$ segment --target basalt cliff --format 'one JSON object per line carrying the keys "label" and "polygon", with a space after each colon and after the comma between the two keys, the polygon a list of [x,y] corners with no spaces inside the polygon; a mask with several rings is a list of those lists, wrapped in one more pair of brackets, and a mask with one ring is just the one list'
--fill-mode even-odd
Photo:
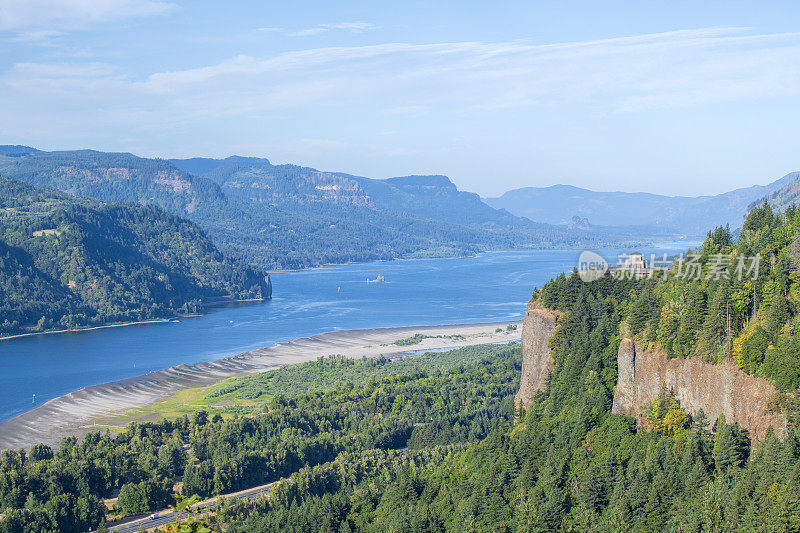
{"label": "basalt cliff", "polygon": [[536,391],[545,389],[547,377],[554,366],[549,346],[549,340],[555,332],[557,324],[557,313],[544,307],[535,300],[531,300],[528,304],[522,328],[521,340],[523,353],[522,374],[520,388],[515,398],[516,407],[527,409],[530,405]]}
{"label": "basalt cliff", "polygon": [[760,440],[765,437],[770,427],[779,435],[785,435],[786,429],[785,415],[771,407],[777,391],[768,380],[747,374],[728,361],[717,364],[707,362],[697,356],[684,359],[677,358],[669,359],[663,350],[646,350],[635,340],[628,338],[622,340],[618,354],[618,379],[611,412],[636,417],[639,422],[644,422],[642,407],[649,406],[663,390],[675,397],[686,411],[694,415],[702,409],[712,423],[723,413],[728,423],[737,423],[748,431],[752,439]]}
{"label": "basalt cliff", "polygon": [[[729,362],[718,364],[709,363],[698,357],[669,359],[663,350],[646,350],[635,340],[626,337],[621,342],[618,354],[618,379],[614,394],[612,413],[635,417],[640,424],[645,421],[644,413],[663,390],[675,397],[686,411],[695,416],[702,409],[712,424],[723,413],[728,423],[737,423],[749,432],[752,439],[763,439],[771,427],[780,436],[786,435],[786,417],[773,406],[776,390],[768,380],[745,373]],[[557,313],[542,306],[533,299],[528,305],[523,325],[522,336],[523,365],[520,388],[515,398],[517,408],[527,408],[531,405],[535,392],[545,388],[547,377],[554,365],[548,342],[557,328]]]}

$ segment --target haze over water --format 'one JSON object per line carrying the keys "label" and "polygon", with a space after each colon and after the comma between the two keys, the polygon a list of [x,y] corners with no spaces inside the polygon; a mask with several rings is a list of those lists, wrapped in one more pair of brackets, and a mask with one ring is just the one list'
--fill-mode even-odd
{"label": "haze over water", "polygon": [[[270,302],[237,305],[215,310],[203,316],[183,319],[179,322],[103,329],[93,331],[36,336],[0,342],[0,358],[4,371],[0,380],[0,420],[5,420],[31,408],[34,393],[37,406],[50,399],[83,387],[130,378],[179,364],[213,360],[300,337],[306,337],[335,330],[520,320],[534,285],[540,287],[550,278],[575,266],[579,250],[557,251],[548,250],[488,253],[469,258],[411,260],[331,266],[305,271],[272,274],[274,297]],[[686,250],[686,243],[673,243],[642,251],[646,253],[678,253]],[[601,255],[616,261],[618,250],[601,250]],[[385,277],[386,283],[365,283],[380,274]]]}

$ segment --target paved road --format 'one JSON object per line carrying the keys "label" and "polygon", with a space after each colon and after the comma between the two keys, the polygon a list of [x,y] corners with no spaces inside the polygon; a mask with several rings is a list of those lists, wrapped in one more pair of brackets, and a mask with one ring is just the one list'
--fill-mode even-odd
{"label": "paved road", "polygon": [[[158,518],[154,519],[147,517],[133,520],[116,525],[109,526],[110,532],[125,533],[138,533],[142,528],[150,529],[182,520],[188,517],[188,513],[185,511],[176,512],[169,510],[159,512]],[[256,496],[267,493],[275,483],[271,483],[235,493],[223,495],[226,498],[243,499]],[[197,503],[191,506],[192,511],[197,511],[213,507],[216,503],[217,497]]]}
{"label": "paved road", "polygon": [[189,517],[186,511],[177,512],[167,511],[159,513],[158,519],[151,519],[148,517],[123,523],[117,526],[113,526],[109,529],[114,532],[123,533],[136,533],[143,529],[153,528],[165,525]]}

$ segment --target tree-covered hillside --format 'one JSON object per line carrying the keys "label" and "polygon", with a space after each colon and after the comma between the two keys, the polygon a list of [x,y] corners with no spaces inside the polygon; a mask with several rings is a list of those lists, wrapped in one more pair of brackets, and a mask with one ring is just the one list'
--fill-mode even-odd
{"label": "tree-covered hillside", "polygon": [[[749,212],[736,243],[729,229],[720,227],[709,233],[700,249],[687,251],[670,270],[666,280],[661,275],[643,282],[628,294],[621,310],[624,314],[627,333],[665,350],[671,358],[698,355],[716,363],[730,357],[738,367],[749,373],[766,377],[782,390],[800,388],[800,211],[791,205],[785,213],[775,214],[766,202]],[[540,299],[545,305],[556,306],[564,294],[577,291],[576,286],[582,283],[578,277],[561,275],[541,291]]]}
{"label": "tree-covered hillside", "polygon": [[[244,224],[249,238],[244,245],[240,236],[227,233],[219,238],[232,246],[247,246],[246,257],[268,256],[269,261],[299,266],[402,257],[470,254],[494,248],[574,246],[584,242],[595,242],[595,237],[588,233],[534,223],[488,207],[476,195],[460,191],[444,176],[429,176],[375,180],[291,165],[272,165],[265,159],[231,157],[203,176],[219,184],[231,202],[250,214]],[[265,250],[264,239],[271,243]]]}
{"label": "tree-covered hillside", "polygon": [[272,165],[267,159],[232,157],[222,160],[197,159],[172,161],[140,158],[130,154],[89,151],[43,152],[16,146],[0,147],[0,175],[86,197],[144,204],[153,203],[177,215],[187,217],[201,226],[222,251],[262,268],[301,268],[324,264],[406,257],[467,255],[484,250],[524,247],[595,246],[610,242],[594,232],[534,223],[488,206],[476,195],[460,191],[444,176],[414,176],[383,181],[289,165]]}
{"label": "tree-covered hillside", "polygon": [[75,196],[89,197],[109,201],[147,204],[152,203],[180,216],[207,217],[227,207],[225,196],[213,182],[193,176],[176,168],[165,160],[141,158],[127,153],[108,153],[91,150],[45,152],[25,152],[0,149],[0,154],[14,153],[19,154],[0,163],[0,175],[19,180],[35,186],[60,190]]}
{"label": "tree-covered hillside", "polygon": [[[228,194],[267,204],[286,202],[303,205],[327,203],[345,206],[361,206],[393,212],[420,216],[448,223],[513,229],[530,228],[546,228],[545,224],[536,224],[488,206],[475,194],[458,190],[448,177],[439,175],[427,176],[409,176],[378,180],[341,173],[322,172],[312,168],[293,165],[273,165],[266,159],[256,158],[230,157],[220,161],[210,171],[200,174],[219,184]],[[171,160],[180,168],[199,168],[196,160],[188,160],[185,167],[182,160]]]}
{"label": "tree-covered hillside", "polygon": [[784,211],[792,205],[797,204],[800,199],[800,172],[793,172],[786,176],[790,180],[777,190],[752,203],[749,208],[757,207],[765,201],[767,201],[775,211]]}
{"label": "tree-covered hillside", "polygon": [[0,334],[70,328],[117,322],[169,317],[176,311],[194,312],[213,298],[268,298],[271,290],[268,277],[236,261],[224,257],[196,225],[151,205],[111,204],[85,199],[78,199],[56,192],[37,189],[18,181],[0,178],[0,330]]}

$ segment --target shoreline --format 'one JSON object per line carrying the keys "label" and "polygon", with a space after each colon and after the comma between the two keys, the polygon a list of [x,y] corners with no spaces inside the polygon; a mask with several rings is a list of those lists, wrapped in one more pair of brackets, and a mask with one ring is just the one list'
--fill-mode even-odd
{"label": "shoreline", "polygon": [[[340,355],[351,358],[393,356],[409,352],[454,348],[507,341],[515,341],[521,339],[521,320],[510,320],[501,322],[348,330],[339,330],[296,339],[213,361],[179,365],[133,378],[83,388],[49,400],[43,404],[0,423],[0,449],[13,449],[26,448],[38,443],[57,445],[63,436],[74,435],[78,436],[97,430],[96,422],[101,419],[165,400],[180,390],[211,385],[228,378],[273,370],[287,364],[294,364],[314,360],[321,356]],[[427,336],[418,343],[400,346],[393,343],[419,334]],[[510,324],[518,326],[513,330],[504,329]]]}
{"label": "shoreline", "polygon": [[[566,247],[540,248],[533,247],[527,248],[503,248],[484,250],[469,254],[439,255],[412,257],[399,257],[388,259],[376,259],[365,261],[329,262],[305,268],[295,269],[274,269],[269,271],[270,274],[277,273],[285,273],[302,272],[336,266],[361,265],[367,265],[377,263],[383,263],[422,260],[458,259],[473,258],[483,254],[513,252],[518,251],[569,251],[574,249]],[[579,250],[584,249],[576,247],[574,250]]]}
{"label": "shoreline", "polygon": [[81,328],[53,330],[49,331],[24,333],[0,337],[0,341],[12,340],[15,339],[35,336],[60,334],[69,333],[79,333],[89,331],[111,328],[124,327],[136,325],[156,324],[176,322],[176,318],[170,319],[155,319],[140,321],[116,323]]}
{"label": "shoreline", "polygon": [[[383,263],[418,260],[456,259],[471,258],[484,254],[488,254],[525,251],[540,251],[544,252],[555,251],[579,251],[587,249],[595,250],[600,249],[609,249],[625,247],[625,243],[619,243],[614,246],[606,245],[590,247],[582,246],[523,247],[509,248],[495,248],[479,251],[469,254],[439,255],[412,257],[399,257],[388,259],[376,259],[365,261],[329,262],[304,268],[290,269],[269,269],[270,274],[301,272],[336,266],[359,265],[367,265],[375,263]],[[651,240],[639,244],[634,247],[645,247],[661,246],[672,243],[679,244],[698,245],[703,243],[695,237],[684,240]]]}
{"label": "shoreline", "polygon": [[[70,329],[64,329],[16,334],[8,336],[0,336],[0,341],[3,341],[35,336],[71,333],[79,333],[103,329],[123,327],[139,325],[172,323],[177,322],[184,318],[193,318],[202,316],[206,313],[195,313],[184,315],[176,315],[171,318],[157,319],[152,319],[137,321],[113,323],[95,326]],[[229,304],[265,302],[271,299],[258,298],[254,299],[236,299],[217,301],[210,303],[206,306],[209,309],[221,308]]]}

